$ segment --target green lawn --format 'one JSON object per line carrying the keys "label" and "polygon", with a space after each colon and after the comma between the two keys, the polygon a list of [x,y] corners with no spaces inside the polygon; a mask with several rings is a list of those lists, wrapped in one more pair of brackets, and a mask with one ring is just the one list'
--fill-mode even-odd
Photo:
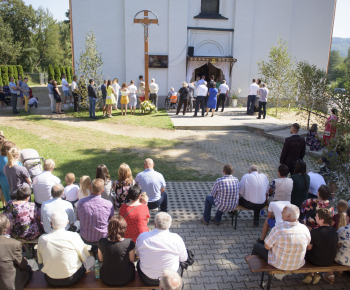
{"label": "green lawn", "polygon": [[[159,109],[158,113],[152,114],[141,114],[137,109],[135,115],[130,115],[130,111],[128,108],[127,116],[121,116],[121,110],[113,110],[113,118],[107,118],[102,116],[102,110],[98,110],[95,115],[99,118],[96,122],[106,123],[121,124],[125,124],[139,126],[152,127],[166,129],[175,129],[171,120],[168,116],[165,109]],[[89,113],[88,109],[81,108],[79,113],[74,113],[72,109],[69,109],[67,112],[68,115],[75,117],[81,118],[85,120],[89,120]]]}
{"label": "green lawn", "polygon": [[283,117],[283,113],[290,112],[298,112],[299,110],[299,109],[294,107],[289,109],[287,108],[282,107],[278,108],[278,113],[276,116],[276,108],[272,107],[274,108],[266,108],[266,114],[273,117],[278,119],[282,119]]}
{"label": "green lawn", "polygon": [[75,173],[77,183],[82,175],[88,175],[93,179],[95,175],[97,165],[104,164],[108,167],[110,173],[113,180],[117,179],[117,172],[120,164],[124,162],[128,164],[132,170],[134,178],[138,172],[143,171],[143,162],[145,158],[149,157],[153,159],[156,165],[155,169],[163,174],[167,181],[213,181],[218,176],[213,176],[201,175],[199,171],[188,169],[180,168],[176,162],[171,162],[163,158],[159,158],[152,154],[147,154],[147,148],[162,150],[175,147],[182,143],[179,141],[168,140],[157,138],[153,138],[147,139],[115,135],[84,128],[72,128],[67,125],[63,125],[46,118],[36,115],[28,115],[21,118],[25,121],[30,121],[30,128],[35,128],[31,134],[27,130],[15,128],[11,126],[1,127],[7,139],[13,141],[20,149],[29,148],[34,148],[40,153],[38,154],[46,159],[51,158],[55,161],[56,167],[53,173],[59,177],[63,182],[66,174],[70,172]]}

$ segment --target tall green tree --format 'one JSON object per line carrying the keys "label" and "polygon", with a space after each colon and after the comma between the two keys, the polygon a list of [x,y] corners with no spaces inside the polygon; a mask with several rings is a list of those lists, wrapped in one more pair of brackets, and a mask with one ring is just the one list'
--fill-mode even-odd
{"label": "tall green tree", "polygon": [[48,71],[49,77],[48,75],[49,79],[55,79],[55,73],[53,68],[51,64],[49,64],[49,68]]}
{"label": "tall green tree", "polygon": [[0,65],[1,73],[2,81],[3,85],[8,85],[9,83],[9,77],[8,70],[8,66],[4,65],[2,65],[1,67]]}
{"label": "tall green tree", "polygon": [[9,64],[15,63],[20,54],[20,43],[14,41],[14,39],[12,35],[12,30],[9,24],[4,22],[2,17],[0,15],[0,64],[4,65]]}
{"label": "tall green tree", "polygon": [[297,90],[297,83],[295,63],[289,53],[287,43],[279,37],[277,45],[272,45],[269,52],[268,61],[261,60],[258,64],[259,72],[262,76],[263,81],[266,83],[270,91],[270,99],[276,109],[276,116],[278,113],[278,107],[287,107],[295,103],[295,99]]}
{"label": "tall green tree", "polygon": [[54,68],[55,74],[55,78],[54,78],[57,82],[57,84],[61,84],[61,74],[60,69],[58,65],[55,65],[55,70]]}
{"label": "tall green tree", "polygon": [[[82,75],[84,79],[80,79],[78,82],[88,84],[89,79],[94,79],[95,83],[96,90],[98,93],[99,99],[97,103],[101,102],[100,101],[101,95],[97,89],[103,82],[103,76],[101,68],[103,64],[101,53],[99,53],[95,35],[93,31],[90,31],[85,38],[85,50],[81,51],[77,65],[77,74]],[[87,97],[87,91],[82,91],[81,85],[80,87],[82,97]],[[99,106],[98,104],[95,106]]]}

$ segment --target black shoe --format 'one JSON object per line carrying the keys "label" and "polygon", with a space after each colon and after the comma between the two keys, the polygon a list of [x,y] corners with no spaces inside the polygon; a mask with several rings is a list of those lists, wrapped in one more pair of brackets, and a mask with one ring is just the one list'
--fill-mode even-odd
{"label": "black shoe", "polygon": [[254,221],[254,227],[258,227],[259,225],[259,221]]}
{"label": "black shoe", "polygon": [[197,117],[197,115],[193,115],[193,117]]}
{"label": "black shoe", "polygon": [[265,116],[262,118],[265,119]]}
{"label": "black shoe", "polygon": [[223,108],[221,111],[222,112],[224,112]]}
{"label": "black shoe", "polygon": [[261,117],[257,117],[257,119],[261,119]]}
{"label": "black shoe", "polygon": [[264,241],[265,240],[261,240],[260,238],[256,240],[258,241],[257,242],[263,245],[265,244]]}
{"label": "black shoe", "polygon": [[19,114],[19,112],[17,111],[15,112],[13,113],[15,114]]}
{"label": "black shoe", "polygon": [[61,109],[61,112],[66,110]]}

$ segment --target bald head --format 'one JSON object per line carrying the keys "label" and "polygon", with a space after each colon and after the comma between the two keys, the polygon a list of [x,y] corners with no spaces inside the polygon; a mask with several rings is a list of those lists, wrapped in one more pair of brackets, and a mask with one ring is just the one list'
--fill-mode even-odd
{"label": "bald head", "polygon": [[154,163],[152,159],[151,158],[147,158],[146,160],[145,158],[144,164],[144,168],[147,169],[153,169],[154,167]]}
{"label": "bald head", "polygon": [[182,280],[179,274],[173,270],[171,269],[164,269],[163,274],[160,279],[160,281],[159,285],[161,290],[178,290],[182,289]]}
{"label": "bald head", "polygon": [[251,165],[249,169],[249,171],[250,173],[256,171],[258,171],[258,166],[256,165]]}
{"label": "bald head", "polygon": [[51,194],[53,198],[61,198],[64,192],[64,188],[62,184],[56,184],[58,185],[54,185],[51,190]]}

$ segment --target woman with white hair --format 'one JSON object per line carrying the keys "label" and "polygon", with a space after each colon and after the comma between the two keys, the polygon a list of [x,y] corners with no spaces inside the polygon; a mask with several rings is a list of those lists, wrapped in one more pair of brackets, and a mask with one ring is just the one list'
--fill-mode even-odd
{"label": "woman with white hair", "polygon": [[188,84],[185,82],[182,83],[182,88],[178,91],[179,95],[179,100],[176,115],[178,115],[182,106],[183,104],[184,106],[183,111],[183,115],[187,114],[186,113],[188,102],[188,101],[190,94],[188,87]]}
{"label": "woman with white hair", "polygon": [[24,167],[18,164],[18,160],[20,155],[20,151],[18,148],[14,147],[7,152],[7,157],[8,161],[6,165],[4,166],[3,170],[9,184],[10,191],[9,191],[11,199],[15,199],[18,188],[25,186],[30,187],[31,185],[31,180],[30,175],[27,169]]}

